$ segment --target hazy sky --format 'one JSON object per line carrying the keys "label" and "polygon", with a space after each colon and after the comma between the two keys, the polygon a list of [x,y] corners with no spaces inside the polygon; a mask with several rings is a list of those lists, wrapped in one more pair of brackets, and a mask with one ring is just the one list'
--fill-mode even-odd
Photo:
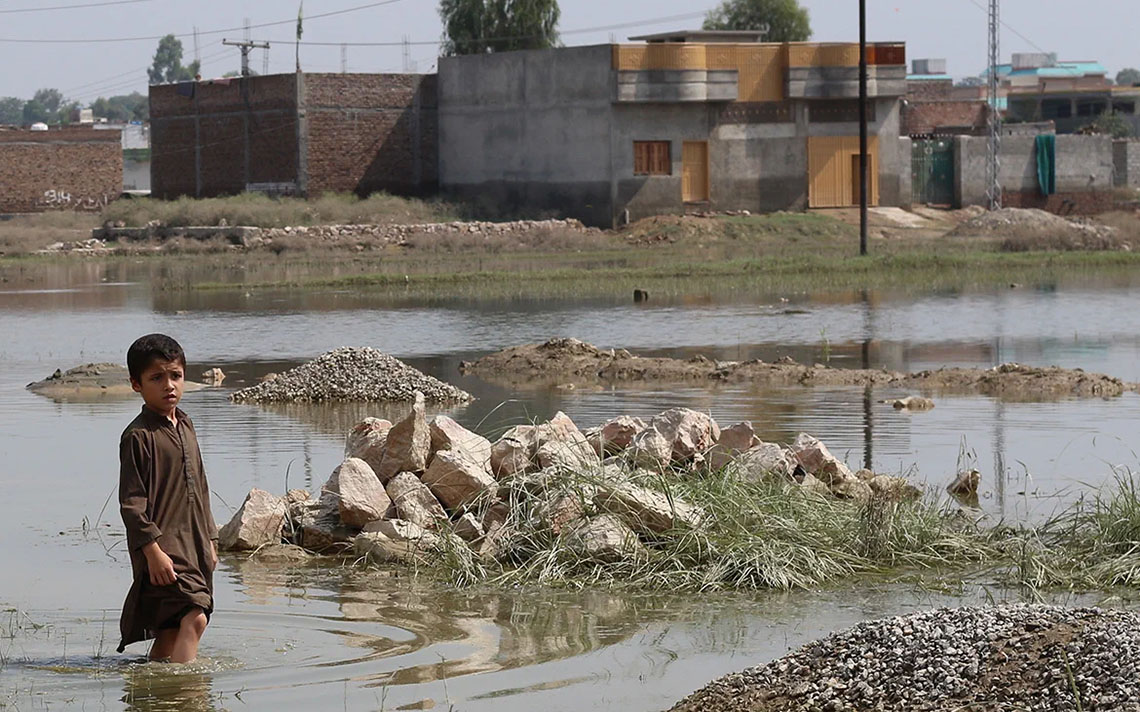
{"label": "hazy sky", "polygon": [[[85,103],[98,96],[145,90],[147,73],[159,36],[168,33],[184,34],[185,64],[194,58],[193,28],[197,27],[204,76],[218,76],[239,66],[238,50],[220,45],[223,37],[241,40],[246,17],[253,24],[284,21],[281,25],[251,29],[253,40],[270,40],[269,72],[293,71],[296,2],[275,0],[102,0],[107,5],[26,12],[18,10],[90,4],[101,0],[0,0],[0,96],[29,97],[39,87],[54,87]],[[404,64],[403,38],[410,39],[409,56],[420,72],[433,70],[441,31],[436,0],[390,0],[385,4],[320,19],[317,14],[373,4],[366,0],[306,0],[304,42],[332,42],[331,46],[301,46],[302,67],[309,71],[341,71],[341,42],[395,43],[391,46],[348,46],[348,71],[372,72],[401,71]],[[1112,73],[1124,66],[1140,66],[1140,49],[1135,45],[1140,29],[1136,0],[1084,0],[1059,15],[1040,0],[1003,0],[1002,57],[1016,51],[1055,51],[1063,59],[1100,60]],[[869,40],[905,40],[909,58],[939,57],[948,59],[950,73],[957,76],[980,73],[986,63],[986,0],[867,0]],[[561,0],[563,43],[570,45],[624,41],[629,35],[698,26],[703,12],[716,3],[710,0]],[[815,40],[826,41],[857,41],[857,0],[800,0],[810,11]],[[262,71],[262,50],[255,50],[250,66]],[[95,44],[77,40],[116,39]]]}

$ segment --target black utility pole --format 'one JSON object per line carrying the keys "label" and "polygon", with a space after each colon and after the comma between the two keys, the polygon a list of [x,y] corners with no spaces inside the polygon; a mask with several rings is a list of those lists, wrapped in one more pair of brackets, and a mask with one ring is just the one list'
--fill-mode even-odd
{"label": "black utility pole", "polygon": [[868,215],[868,168],[867,87],[866,4],[866,0],[859,0],[859,105],[858,110],[860,137],[859,151],[860,191],[860,255],[867,255]]}

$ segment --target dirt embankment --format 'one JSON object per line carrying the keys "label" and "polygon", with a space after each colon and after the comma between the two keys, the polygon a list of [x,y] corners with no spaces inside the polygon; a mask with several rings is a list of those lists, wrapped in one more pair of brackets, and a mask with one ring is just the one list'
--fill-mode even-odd
{"label": "dirt embankment", "polygon": [[886,370],[833,368],[822,364],[806,365],[787,360],[771,363],[758,360],[742,361],[716,361],[700,356],[684,360],[660,357],[638,357],[623,349],[604,350],[576,339],[562,338],[541,343],[512,347],[460,365],[461,371],[489,380],[510,383],[541,383],[586,385],[599,382],[679,382],[697,380],[731,383],[747,382],[765,385],[846,386],[889,386],[933,392],[961,392],[997,396],[1013,400],[1027,400],[1072,397],[1113,397],[1138,387],[1109,376],[1055,367],[1033,367],[1010,363],[988,369],[972,368],[951,368],[923,371],[911,374]]}
{"label": "dirt embankment", "polygon": [[[110,397],[115,398],[132,396],[133,392],[127,368],[114,363],[88,363],[64,371],[57,369],[53,374],[42,380],[30,383],[25,387],[30,391],[58,401],[85,401]],[[207,387],[202,383],[186,381],[184,388],[186,392],[198,390]]]}

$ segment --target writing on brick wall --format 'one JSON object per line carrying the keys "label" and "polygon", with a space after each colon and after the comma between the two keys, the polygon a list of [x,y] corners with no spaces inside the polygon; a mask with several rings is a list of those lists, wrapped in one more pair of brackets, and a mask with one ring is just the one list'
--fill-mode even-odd
{"label": "writing on brick wall", "polygon": [[81,210],[99,210],[108,205],[111,196],[105,193],[97,195],[79,196],[74,196],[66,190],[50,189],[44,192],[42,197],[37,202],[37,206],[47,208],[65,208]]}

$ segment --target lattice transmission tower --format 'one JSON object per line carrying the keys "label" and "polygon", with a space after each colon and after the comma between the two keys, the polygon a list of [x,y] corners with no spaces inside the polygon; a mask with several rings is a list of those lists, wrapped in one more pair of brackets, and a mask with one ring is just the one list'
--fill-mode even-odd
{"label": "lattice transmission tower", "polygon": [[987,180],[986,191],[989,210],[1001,209],[1002,203],[1002,192],[999,173],[1000,169],[1001,119],[999,107],[999,79],[997,71],[1000,51],[999,39],[1000,21],[1000,0],[989,0],[988,17],[988,85],[987,90],[988,122]]}

